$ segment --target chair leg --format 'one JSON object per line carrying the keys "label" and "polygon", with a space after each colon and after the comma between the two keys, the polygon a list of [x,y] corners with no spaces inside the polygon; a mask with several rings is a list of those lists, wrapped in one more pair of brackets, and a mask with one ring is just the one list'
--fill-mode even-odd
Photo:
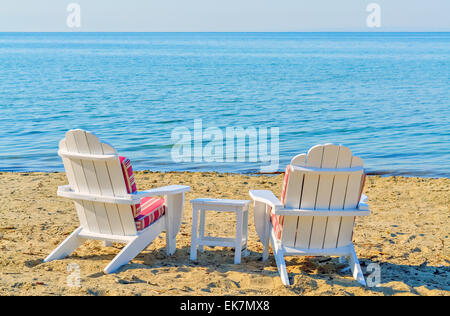
{"label": "chair leg", "polygon": [[169,256],[173,255],[176,251],[176,237],[173,238],[169,238],[168,234],[166,234],[166,252],[168,256]]}
{"label": "chair leg", "polygon": [[269,256],[269,238],[266,238],[268,239],[264,241],[263,247],[262,262],[267,261],[267,260]]}
{"label": "chair leg", "polygon": [[44,259],[44,262],[47,262],[55,260],[62,259],[68,256],[69,255],[82,244],[85,240],[85,239],[78,236],[81,231],[82,231],[82,227],[79,227],[68,237],[52,252]]}
{"label": "chair leg", "polygon": [[138,236],[126,245],[120,252],[108,265],[103,271],[107,274],[112,273],[122,266],[126,264],[133,259],[153,241],[148,239],[147,239],[142,236]]}
{"label": "chair leg", "polygon": [[350,266],[354,279],[364,286],[366,286],[366,284],[363,273],[360,266],[355,250],[353,244],[351,247],[351,252],[349,258],[349,262]]}
{"label": "chair leg", "polygon": [[271,225],[271,232],[272,230],[270,241],[271,241],[275,259],[277,266],[282,282],[285,286],[290,286],[289,277],[287,272],[286,265],[283,252],[282,251],[277,244],[273,234],[273,229]]}
{"label": "chair leg", "polygon": [[184,193],[173,195],[165,195],[166,207],[166,215],[165,213],[166,220],[166,252],[168,256],[173,255],[176,250],[176,236],[180,229],[183,210],[184,200]]}
{"label": "chair leg", "polygon": [[174,232],[172,228],[171,220],[170,214],[167,214],[166,217],[166,252],[167,256],[170,256],[174,254],[176,250],[176,233],[174,237]]}
{"label": "chair leg", "polygon": [[165,218],[162,218],[157,221],[148,227],[138,235],[132,238],[127,244],[120,252],[108,265],[103,271],[108,274],[114,272],[123,265],[126,264],[133,259],[151,243],[152,243],[155,238],[160,235],[163,230],[164,232]]}

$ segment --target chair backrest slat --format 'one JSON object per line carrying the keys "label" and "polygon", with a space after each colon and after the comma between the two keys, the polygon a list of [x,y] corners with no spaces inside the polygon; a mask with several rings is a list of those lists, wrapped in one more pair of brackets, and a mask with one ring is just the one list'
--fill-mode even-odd
{"label": "chair backrest slat", "polygon": [[[355,208],[358,206],[359,201],[362,191],[364,184],[364,174],[359,175],[350,175],[348,178],[346,194],[344,205],[344,209]],[[351,243],[353,234],[353,229],[355,218],[353,217],[342,217],[341,221],[339,234],[337,243],[337,247],[345,246]],[[352,167],[363,166],[363,161],[358,157],[352,157]]]}
{"label": "chair backrest slat", "polygon": [[[328,173],[319,175],[319,183],[317,191],[316,203],[314,208],[320,210],[329,209],[335,174]],[[327,217],[314,217],[312,222],[311,233],[308,248],[317,249],[322,248],[327,224]],[[323,153],[322,157],[321,168],[336,168],[336,165],[339,151],[339,147],[331,144],[329,145],[323,146]]]}
{"label": "chair backrest slat", "polygon": [[[344,204],[346,195],[348,179],[348,175],[336,174],[334,178],[334,183],[331,196],[330,203],[330,209],[344,209]],[[334,216],[328,218],[326,235],[325,233],[323,248],[332,248],[337,246],[337,242],[340,231],[342,217]],[[337,168],[347,168],[351,167],[352,159],[352,153],[348,147],[340,146],[337,160],[336,165]]]}
{"label": "chair backrest slat", "polygon": [[[81,130],[73,130],[66,133],[66,137],[60,143],[60,151],[74,154],[74,156],[62,156],[70,186],[74,191],[86,194],[90,194],[108,196],[122,196],[127,194],[126,188],[119,159],[116,150],[111,146],[105,143],[101,143],[97,137],[91,133]],[[81,226],[86,229],[92,232],[105,234],[124,235],[136,235],[136,229],[130,207],[127,205],[119,205],[106,203],[77,200],[75,203]],[[100,160],[96,159],[89,159],[89,155],[97,156],[100,155],[116,155],[117,159]],[[77,159],[76,154],[82,154],[84,159]]]}
{"label": "chair backrest slat", "polygon": [[[315,207],[316,200],[319,184],[319,175],[313,173],[309,173],[304,175],[303,191],[299,208],[314,209]],[[313,220],[312,216],[301,218],[298,219],[297,232],[295,247],[304,248],[308,248],[310,239]],[[323,146],[315,146],[310,149],[307,155],[306,164],[307,167],[313,167],[320,168],[323,154]]]}
{"label": "chair backrest slat", "polygon": [[[348,209],[357,207],[362,188],[364,175],[362,169],[358,171],[357,167],[363,167],[362,159],[353,156],[351,152],[347,147],[330,144],[314,146],[306,155],[299,155],[292,160],[291,164],[300,167],[324,168],[328,172],[313,171],[300,168],[294,169],[290,172],[284,202],[286,207],[323,210],[332,209]],[[351,241],[354,221],[354,217],[325,216],[309,216],[305,217],[285,216],[283,223],[282,243],[286,245],[301,248],[319,249],[328,248],[333,248],[348,245]],[[352,168],[350,173],[341,170]],[[341,169],[331,173],[329,169]]]}
{"label": "chair backrest slat", "polygon": [[[293,208],[299,208],[301,200],[303,188],[304,176],[303,172],[294,172],[291,170],[286,171],[290,173],[286,188],[286,192],[283,201],[285,206]],[[283,226],[282,239],[284,244],[290,247],[294,247],[297,229],[297,225],[298,217],[292,216],[286,216],[283,221]],[[296,165],[301,166],[306,166],[306,155],[302,154],[295,158]]]}
{"label": "chair backrest slat", "polygon": [[[115,196],[113,185],[110,178],[108,165],[108,161],[95,161],[93,162],[97,175],[98,179],[104,179],[103,181],[99,181],[99,189],[101,195],[110,196]],[[117,205],[110,204],[104,203],[104,212],[102,208],[102,216],[106,216],[109,228],[110,233],[116,235],[124,235],[124,231],[122,225]],[[87,142],[90,150],[90,154],[104,155],[106,154],[102,145],[99,141],[97,137],[90,133],[86,133]],[[110,150],[108,154],[116,155],[115,150]],[[115,165],[113,160],[109,162],[111,162]]]}
{"label": "chair backrest slat", "polygon": [[[76,178],[75,179],[74,163],[71,159],[63,157],[62,158],[69,184],[74,191],[80,192]],[[80,221],[80,225],[84,228],[88,229],[89,227],[84,209],[83,201],[74,200],[75,208],[77,212]],[[67,151],[67,143],[65,138],[59,142],[59,148]]]}

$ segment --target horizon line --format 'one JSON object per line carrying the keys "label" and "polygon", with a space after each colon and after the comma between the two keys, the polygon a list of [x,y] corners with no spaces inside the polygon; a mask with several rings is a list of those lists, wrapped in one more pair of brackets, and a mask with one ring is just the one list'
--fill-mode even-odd
{"label": "horizon line", "polygon": [[75,31],[68,30],[66,31],[0,31],[0,34],[5,33],[369,33],[367,34],[374,33],[450,33],[450,29],[448,30],[423,30],[411,31],[413,30],[405,31],[392,31],[394,30],[383,31],[379,30],[375,31],[350,30],[344,31],[324,31],[326,30],[318,31],[81,31],[83,30]]}

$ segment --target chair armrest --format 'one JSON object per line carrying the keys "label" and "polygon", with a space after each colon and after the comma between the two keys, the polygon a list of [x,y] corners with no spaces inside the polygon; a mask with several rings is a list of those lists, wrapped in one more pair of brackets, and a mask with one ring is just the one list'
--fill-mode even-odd
{"label": "chair armrest", "polygon": [[[274,211],[279,208],[283,208],[283,206],[277,197],[269,190],[250,190],[249,194],[254,201],[254,209],[253,211],[255,228],[258,235],[265,248],[268,249],[268,242],[270,234],[270,213]],[[270,212],[268,206],[271,207]]]}
{"label": "chair armrest", "polygon": [[70,185],[64,185],[62,186],[58,186],[58,191],[61,192],[68,192],[72,191]]}
{"label": "chair armrest", "polygon": [[97,195],[85,193],[74,192],[69,185],[58,186],[57,196],[79,200],[85,200],[95,202],[109,203],[116,204],[125,204],[132,205],[139,204],[141,198],[145,197],[149,197],[159,195],[173,195],[183,193],[190,191],[190,187],[182,185],[174,185],[157,188],[145,191],[141,191],[123,196],[109,196]]}
{"label": "chair armrest", "polygon": [[360,201],[358,205],[358,210],[365,211],[369,211],[370,213],[369,207],[368,203],[367,205],[368,199],[368,197],[362,193]]}
{"label": "chair armrest", "polygon": [[299,209],[280,207],[273,211],[276,215],[289,216],[341,216],[345,217],[362,216],[366,216],[370,215],[370,211],[369,206],[366,202],[368,201],[368,197],[366,195],[362,195],[359,203],[356,209],[344,209],[346,210],[338,209],[319,210],[309,209]]}
{"label": "chair armrest", "polygon": [[271,206],[273,211],[274,211],[279,208],[283,208],[284,207],[282,203],[279,200],[273,193],[272,191],[268,190],[251,190],[250,189],[249,194],[254,201],[256,202],[260,202],[268,205]]}
{"label": "chair armrest", "polygon": [[180,185],[169,185],[171,186],[167,186],[151,189],[149,190],[136,192],[132,194],[130,194],[130,196],[138,198],[150,197],[154,196],[163,195],[171,195],[183,193],[191,191],[190,190],[190,186]]}
{"label": "chair armrest", "polygon": [[368,196],[367,196],[363,194],[362,193],[361,198],[359,203],[367,203],[368,201]]}
{"label": "chair armrest", "polygon": [[345,210],[339,209],[321,210],[305,209],[283,208],[280,208],[274,211],[275,215],[288,216],[341,216],[345,217],[362,216],[367,216],[371,213],[369,210],[361,209],[347,209]]}
{"label": "chair armrest", "polygon": [[132,205],[140,203],[140,199],[136,196],[127,194],[126,196],[111,196],[97,195],[88,193],[84,193],[76,192],[71,189],[70,185],[65,185],[63,186],[59,186],[57,191],[57,195],[61,197],[70,198],[70,199],[87,201],[104,203],[119,204]]}

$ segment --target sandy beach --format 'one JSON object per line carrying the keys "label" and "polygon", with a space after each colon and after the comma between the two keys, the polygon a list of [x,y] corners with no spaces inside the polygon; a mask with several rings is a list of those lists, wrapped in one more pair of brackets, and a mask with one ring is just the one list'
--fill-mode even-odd
{"label": "sandy beach", "polygon": [[[267,176],[252,176],[233,174],[205,173],[161,173],[140,171],[135,174],[139,190],[171,184],[191,185],[191,192],[187,194],[181,230],[177,237],[177,250],[174,256],[168,258],[165,253],[165,239],[163,234],[129,264],[124,266],[116,274],[104,275],[103,269],[121,249],[121,243],[105,248],[100,241],[87,241],[67,259],[43,264],[43,259],[79,225],[72,201],[56,197],[57,186],[67,184],[64,173],[0,173],[0,295],[446,295],[450,295],[450,255],[449,248],[450,220],[450,178],[437,179],[369,176],[364,191],[368,195],[372,215],[357,219],[354,236],[354,244],[364,272],[370,263],[378,263],[381,268],[381,283],[379,287],[363,288],[348,273],[340,271],[346,267],[336,259],[287,257],[288,270],[293,286],[287,288],[282,285],[272,254],[267,262],[261,262],[262,246],[253,227],[253,209],[250,210],[248,247],[251,254],[242,260],[242,265],[233,265],[233,251],[221,247],[209,248],[198,256],[198,262],[189,262],[191,219],[190,199],[201,197],[248,199],[249,189],[269,189],[280,196],[283,175]],[[207,218],[207,232],[222,236],[233,230],[234,217],[229,214],[212,213]],[[69,265],[74,263],[80,266],[81,287],[68,286],[67,280],[70,276]]]}

